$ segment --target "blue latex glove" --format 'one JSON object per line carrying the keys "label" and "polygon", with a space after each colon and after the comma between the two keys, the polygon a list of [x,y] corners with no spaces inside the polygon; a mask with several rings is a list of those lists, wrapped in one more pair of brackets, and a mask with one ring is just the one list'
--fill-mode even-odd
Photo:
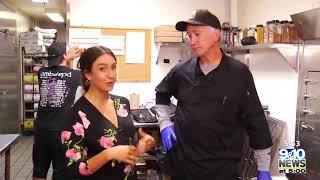
{"label": "blue latex glove", "polygon": [[258,171],[257,180],[272,180],[271,176],[269,171]]}
{"label": "blue latex glove", "polygon": [[171,149],[173,144],[173,140],[176,141],[176,136],[174,130],[174,125],[170,126],[169,126],[162,130],[161,133],[162,143],[164,147],[166,150],[167,151]]}

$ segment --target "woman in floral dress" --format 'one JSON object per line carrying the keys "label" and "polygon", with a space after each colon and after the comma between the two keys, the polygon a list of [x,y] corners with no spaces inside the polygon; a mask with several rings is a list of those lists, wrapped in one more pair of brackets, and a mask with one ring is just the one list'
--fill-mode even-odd
{"label": "woman in floral dress", "polygon": [[82,73],[85,93],[73,106],[66,114],[64,130],[61,135],[61,141],[66,148],[67,167],[70,177],[67,179],[113,180],[132,179],[136,179],[136,175],[131,172],[133,165],[138,161],[138,156],[154,147],[155,143],[154,138],[139,129],[138,134],[140,138],[137,147],[133,146],[136,133],[131,117],[129,103],[126,98],[109,94],[113,87],[117,77],[116,62],[116,58],[110,49],[102,46],[96,46],[86,50],[82,55],[79,61],[78,65]]}

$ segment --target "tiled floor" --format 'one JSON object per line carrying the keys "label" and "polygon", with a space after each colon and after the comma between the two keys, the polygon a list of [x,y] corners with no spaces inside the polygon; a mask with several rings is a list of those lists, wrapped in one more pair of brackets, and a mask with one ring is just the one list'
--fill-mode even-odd
{"label": "tiled floor", "polygon": [[[13,147],[11,150],[11,167],[10,165],[11,170],[10,174],[11,178],[11,180],[32,180],[32,170],[33,166],[32,161],[32,154],[33,140],[33,136],[24,136],[19,139],[19,140]],[[5,162],[4,160],[4,156],[3,154],[0,158],[0,180],[4,180],[4,166]],[[52,172],[52,168],[51,167],[48,173],[47,179],[51,179]]]}
{"label": "tiled floor", "polygon": [[[11,164],[10,168],[11,170],[10,174],[11,176],[10,180],[32,180],[32,170],[33,166],[32,159],[33,137],[32,135],[28,136],[22,136],[14,146],[12,147],[11,152]],[[4,180],[4,166],[5,162],[4,153],[0,158],[0,180]],[[48,180],[50,180],[52,175],[52,167],[50,167],[47,177]],[[168,179],[168,177],[163,177],[164,180]],[[148,155],[149,159],[151,158]]]}

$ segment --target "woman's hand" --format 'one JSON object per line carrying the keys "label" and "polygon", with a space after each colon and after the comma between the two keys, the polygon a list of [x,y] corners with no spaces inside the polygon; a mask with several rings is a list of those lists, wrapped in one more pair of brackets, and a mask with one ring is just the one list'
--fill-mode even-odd
{"label": "woman's hand", "polygon": [[137,146],[137,151],[138,155],[141,155],[155,147],[155,142],[154,138],[150,135],[146,133],[140,128],[139,128],[138,132],[140,139]]}
{"label": "woman's hand", "polygon": [[110,159],[116,160],[122,162],[124,162],[128,164],[133,165],[138,161],[138,157],[136,152],[136,148],[135,147],[130,145],[119,145],[108,149],[109,151],[109,155]]}

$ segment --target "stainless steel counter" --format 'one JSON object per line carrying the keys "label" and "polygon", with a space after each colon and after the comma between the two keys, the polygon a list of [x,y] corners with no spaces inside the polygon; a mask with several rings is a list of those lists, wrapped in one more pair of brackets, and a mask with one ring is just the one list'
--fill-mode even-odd
{"label": "stainless steel counter", "polygon": [[158,122],[156,123],[140,123],[136,121],[133,119],[134,126],[137,128],[141,128],[139,127],[147,128],[145,127],[150,128],[158,128],[159,126]]}

